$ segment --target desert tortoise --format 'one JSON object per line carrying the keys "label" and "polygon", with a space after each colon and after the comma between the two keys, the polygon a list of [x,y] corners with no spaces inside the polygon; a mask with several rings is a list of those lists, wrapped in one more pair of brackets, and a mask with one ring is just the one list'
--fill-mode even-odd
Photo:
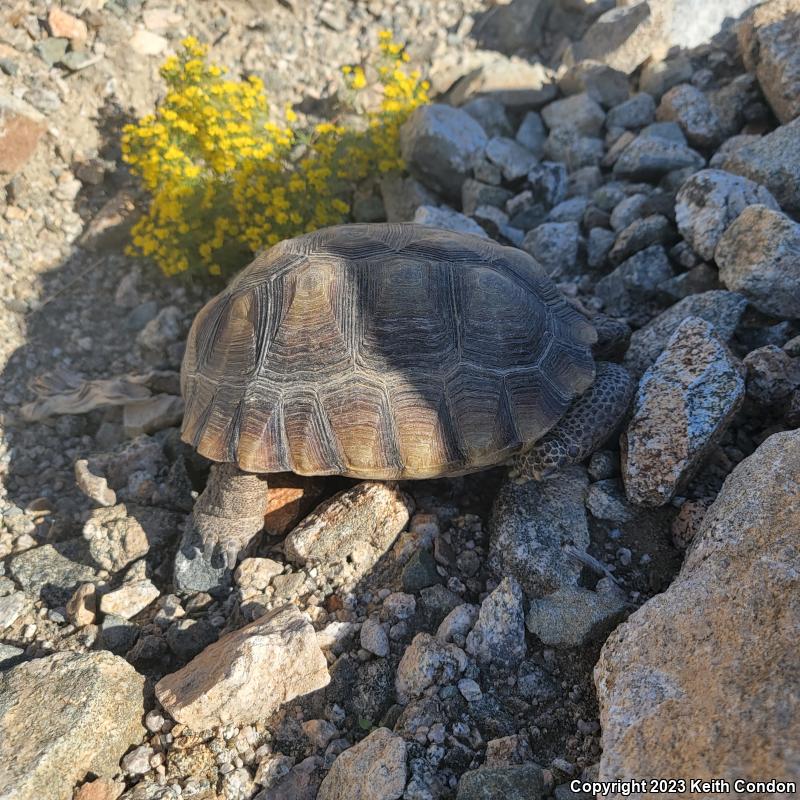
{"label": "desert tortoise", "polygon": [[177,557],[175,586],[182,591],[210,590],[227,582],[238,554],[263,526],[268,473],[291,471],[303,475],[340,475],[379,480],[421,479],[469,473],[510,460],[517,474],[537,480],[565,463],[583,460],[615,429],[630,402],[631,384],[625,369],[613,364],[595,364],[591,350],[596,330],[562,295],[529,254],[482,238],[414,224],[354,224],[328,228],[282,242],[260,255],[198,313],[190,331],[181,376],[186,408],[181,437],[216,464],[188,522]]}

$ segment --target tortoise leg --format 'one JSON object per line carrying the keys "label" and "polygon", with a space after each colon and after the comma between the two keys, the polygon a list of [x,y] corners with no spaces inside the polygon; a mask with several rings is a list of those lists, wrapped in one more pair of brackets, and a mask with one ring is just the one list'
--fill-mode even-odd
{"label": "tortoise leg", "polygon": [[212,465],[207,485],[197,500],[185,527],[175,561],[174,582],[176,591],[185,594],[201,591],[218,593],[229,586],[238,555],[263,528],[268,496],[266,476],[242,472],[236,465],[224,463]]}
{"label": "tortoise leg", "polygon": [[522,482],[529,480],[542,480],[566,465],[582,461],[603,444],[619,425],[630,404],[635,384],[628,372],[617,364],[601,362],[597,364],[595,381],[588,391],[575,400],[564,416],[551,431],[528,450],[511,460],[510,476]]}

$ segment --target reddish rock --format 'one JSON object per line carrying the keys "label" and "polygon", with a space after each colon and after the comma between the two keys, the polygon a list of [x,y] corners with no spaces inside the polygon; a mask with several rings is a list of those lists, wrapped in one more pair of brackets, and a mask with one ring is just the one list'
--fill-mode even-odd
{"label": "reddish rock", "polygon": [[19,171],[31,157],[41,137],[46,129],[45,118],[39,112],[23,101],[8,94],[0,93],[0,173],[9,176]]}
{"label": "reddish rock", "polygon": [[265,515],[265,529],[268,534],[279,536],[284,535],[299,523],[323,498],[326,492],[326,482],[323,478],[302,476],[291,473],[278,473],[269,477],[268,484],[268,503]]}
{"label": "reddish rock", "polygon": [[86,23],[80,19],[56,7],[50,9],[48,16],[48,26],[53,37],[64,38],[69,39],[73,46],[81,46],[85,43],[88,36],[88,29]]}

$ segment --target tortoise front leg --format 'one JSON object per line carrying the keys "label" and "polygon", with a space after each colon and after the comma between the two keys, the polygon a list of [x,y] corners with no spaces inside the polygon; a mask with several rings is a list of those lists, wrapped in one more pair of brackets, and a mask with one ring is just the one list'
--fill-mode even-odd
{"label": "tortoise front leg", "polygon": [[238,555],[263,528],[268,496],[266,476],[242,472],[236,465],[224,463],[212,465],[207,485],[197,500],[184,529],[174,568],[174,582],[176,591],[185,594],[201,591],[218,593],[229,586]]}
{"label": "tortoise front leg", "polygon": [[599,362],[597,366],[594,384],[581,396],[574,401],[564,416],[551,431],[528,450],[511,460],[510,476],[521,481],[542,480],[568,464],[581,462],[602,445],[620,424],[631,402],[635,384],[628,372],[618,364]]}

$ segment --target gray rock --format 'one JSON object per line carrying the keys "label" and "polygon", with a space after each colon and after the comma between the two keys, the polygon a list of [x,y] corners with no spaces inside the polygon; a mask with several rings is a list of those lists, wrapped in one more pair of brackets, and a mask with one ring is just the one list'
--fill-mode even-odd
{"label": "gray rock", "polygon": [[650,137],[663,139],[683,145],[689,144],[681,128],[676,122],[654,122],[646,127],[641,131],[640,135],[644,137]]}
{"label": "gray rock", "polygon": [[106,614],[101,625],[100,636],[100,643],[104,649],[108,650],[117,655],[125,655],[134,645],[139,636],[140,630],[139,626],[126,619],[110,614]]}
{"label": "gray rock", "polygon": [[616,239],[615,234],[611,231],[598,227],[590,230],[587,242],[587,263],[590,268],[595,269],[600,269],[606,264],[607,256],[611,249]]}
{"label": "gray rock", "polygon": [[610,263],[619,264],[639,252],[656,245],[665,245],[674,240],[675,234],[671,224],[667,218],[659,214],[652,215],[634,220],[625,228],[619,232],[614,245],[608,256]]}
{"label": "gray rock", "polygon": [[26,660],[25,651],[20,648],[0,642],[0,671],[6,670],[19,664]]}
{"label": "gray rock", "polygon": [[403,591],[410,594],[417,593],[422,589],[441,582],[433,555],[427,550],[421,548],[414,551],[402,570],[402,581]]}
{"label": "gray rock", "polygon": [[508,215],[495,206],[479,206],[473,213],[472,217],[484,230],[492,238],[504,242],[509,242],[517,247],[521,246],[525,232],[510,225]]}
{"label": "gray rock", "polygon": [[660,98],[664,93],[678,84],[690,81],[694,72],[691,61],[687,55],[680,54],[675,57],[667,60],[652,59],[643,66],[639,80],[639,90],[646,92],[656,98]]}
{"label": "gray rock", "polygon": [[743,362],[747,375],[746,379],[747,383],[746,391],[748,399],[765,408],[783,408],[800,385],[800,359],[793,358],[783,349],[774,345],[768,345],[752,351],[744,358]]}
{"label": "gray rock", "polygon": [[462,208],[465,215],[472,215],[479,206],[495,206],[502,209],[512,196],[512,192],[497,186],[490,185],[474,179],[467,179],[462,186]]}
{"label": "gray rock", "polygon": [[98,581],[97,573],[94,567],[90,566],[91,560],[86,543],[79,539],[72,539],[62,542],[35,547],[9,558],[6,564],[7,572],[22,588],[30,596],[39,597],[50,607],[64,606],[79,584]]}
{"label": "gray rock", "polygon": [[481,603],[478,619],[473,628],[466,638],[466,650],[483,667],[493,664],[503,668],[513,668],[521,662],[526,652],[523,601],[523,592],[517,581],[510,577],[505,577],[500,583]]}
{"label": "gray rock", "polygon": [[470,100],[461,107],[481,125],[488,137],[510,137],[513,133],[513,129],[504,105],[493,97],[480,97]]}
{"label": "gray rock", "polygon": [[792,634],[800,625],[800,605],[795,602],[800,560],[795,538],[800,507],[800,487],[791,477],[800,474],[800,430],[772,435],[730,475],[699,527],[679,574],[666,591],[651,599],[612,634],[605,644],[594,672],[600,708],[602,751],[599,777],[603,780],[625,779],[640,775],[673,775],[714,765],[714,774],[766,775],[793,778],[797,772],[800,721],[791,698],[800,679],[796,637]]}
{"label": "gray rock", "polygon": [[12,626],[25,611],[32,610],[33,605],[31,599],[23,592],[14,592],[0,598],[0,632]]}
{"label": "gray rock", "polygon": [[415,223],[478,236],[488,238],[486,232],[472,219],[450,208],[446,207],[420,206],[416,211],[413,219]]}
{"label": "gray rock", "polygon": [[603,107],[610,108],[625,102],[630,94],[629,80],[626,74],[598,61],[583,60],[569,67],[559,79],[558,84],[564,95],[571,95],[585,93]]}
{"label": "gray rock", "polygon": [[425,205],[436,206],[440,200],[421,183],[411,176],[387,176],[380,181],[380,191],[388,222],[411,222],[418,207]]}
{"label": "gray rock", "polygon": [[541,114],[546,125],[551,131],[562,128],[566,128],[583,135],[593,137],[599,136],[605,123],[606,115],[601,106],[586,93],[582,93],[564,98],[553,102],[542,109]]}
{"label": "gray rock", "polygon": [[649,136],[643,133],[634,139],[622,152],[614,164],[613,173],[615,177],[633,180],[656,180],[673,171],[685,168],[700,169],[705,165],[705,160],[699,153],[684,145],[659,137]]}
{"label": "gray rock", "polygon": [[360,644],[363,649],[379,657],[385,657],[389,655],[390,651],[389,640],[386,628],[382,625],[378,619],[370,617],[362,624],[360,635]]}
{"label": "gray rock", "polygon": [[510,138],[494,137],[486,145],[486,156],[488,160],[500,168],[506,181],[512,182],[526,175],[537,163],[537,157],[516,141]]}
{"label": "gray rock", "polygon": [[191,660],[219,638],[219,631],[207,619],[183,619],[177,620],[170,625],[165,634],[165,639],[170,650],[183,662]]}
{"label": "gray rock", "polygon": [[597,283],[595,287],[595,292],[599,298],[603,300],[605,311],[611,315],[626,316],[631,315],[635,311],[647,311],[640,306],[645,301],[652,301],[659,296],[661,284],[672,277],[673,273],[665,251],[659,244],[643,250],[630,257]]}
{"label": "gray rock", "polygon": [[543,644],[560,648],[581,647],[605,636],[623,614],[627,606],[625,593],[608,578],[603,578],[598,583],[596,591],[575,587],[562,589],[544,598],[532,600],[526,620],[527,629],[541,640]]}
{"label": "gray rock", "polygon": [[700,264],[684,272],[677,275],[661,284],[659,288],[664,295],[670,297],[674,302],[694,294],[702,293],[721,288],[718,271],[707,264]]}
{"label": "gray rock", "polygon": [[720,279],[726,287],[742,294],[757,308],[765,313],[786,318],[800,318],[800,225],[782,213],[762,205],[753,205],[746,208],[728,228],[717,246],[715,256],[720,272]]}
{"label": "gray rock", "polygon": [[779,211],[778,204],[766,188],[745,178],[719,170],[709,169],[696,173],[683,185],[676,198],[675,212],[677,224],[681,234],[702,259],[711,260],[721,237],[730,224],[750,205],[759,204]]}
{"label": "gray rock", "polygon": [[731,339],[738,325],[748,301],[740,294],[721,290],[717,290],[690,296],[672,306],[632,335],[630,345],[624,360],[624,366],[636,376],[641,376],[660,354],[673,334],[684,320],[690,317],[700,317],[713,325],[716,335],[726,343]]}
{"label": "gray rock", "polygon": [[541,800],[544,796],[544,782],[541,768],[533,763],[500,767],[486,767],[466,772],[462,775],[458,785],[456,800],[493,800],[501,798],[514,798],[514,800]]}
{"label": "gray rock", "polygon": [[748,70],[754,73],[767,100],[781,123],[788,123],[800,115],[800,56],[796,46],[800,33],[800,8],[794,0],[775,0],[762,5],[746,18],[738,30],[739,43],[743,59]]}
{"label": "gray rock", "polygon": [[136,341],[144,350],[157,356],[163,356],[163,350],[181,337],[183,326],[183,313],[177,306],[171,305],[161,309],[154,318],[149,321],[137,335]]}
{"label": "gray rock", "polygon": [[723,434],[744,398],[745,385],[742,367],[716,333],[712,325],[700,318],[692,317],[683,322],[669,340],[663,352],[642,378],[635,398],[633,416],[621,441],[622,473],[628,498],[636,505],[663,506],[685,485]]}
{"label": "gray rock", "polygon": [[462,78],[450,92],[449,99],[455,105],[461,105],[471,98],[481,96],[491,96],[509,108],[537,109],[554,99],[558,92],[553,71],[541,64],[514,57],[509,58],[497,57],[481,65]]}
{"label": "gray rock", "polygon": [[713,148],[721,142],[723,135],[719,120],[707,97],[692,84],[681,84],[669,90],[662,98],[657,111],[657,120],[662,121],[673,121],[678,123],[685,134],[690,145],[706,150]]}
{"label": "gray rock", "polygon": [[606,120],[606,124],[608,128],[618,127],[628,129],[637,129],[645,127],[654,121],[656,109],[655,101],[651,95],[645,92],[639,92],[631,98],[620,104],[613,107],[608,113]]}
{"label": "gray rock", "polygon": [[429,686],[442,685],[454,682],[467,666],[467,655],[455,645],[442,642],[427,633],[418,633],[405,651],[397,667],[395,686],[398,702],[404,705],[421,696]]}
{"label": "gray rock", "polygon": [[548,221],[553,222],[572,222],[581,223],[589,203],[586,197],[579,196],[564,201],[553,208],[548,215]]}
{"label": "gray rock", "polygon": [[796,119],[749,144],[735,148],[723,161],[720,167],[725,170],[748,178],[766,187],[784,210],[790,213],[800,213],[800,119]]}
{"label": "gray rock", "polygon": [[536,48],[542,43],[545,27],[552,5],[546,0],[526,0],[526,2],[512,2],[493,8],[491,13],[484,14],[472,30],[472,34],[483,48],[511,54],[521,49]]}
{"label": "gray rock", "polygon": [[453,643],[463,648],[466,642],[466,637],[477,621],[480,607],[470,604],[462,603],[451,609],[438,626],[436,633],[436,638],[444,642]]}
{"label": "gray rock", "polygon": [[[561,202],[566,198],[568,179],[566,168],[564,164],[546,161],[539,164],[530,171],[527,179],[534,202],[542,205],[549,209]],[[511,214],[513,223],[513,214],[507,206],[507,210]]]}
{"label": "gray rock", "polygon": [[615,477],[598,480],[590,485],[586,502],[587,508],[595,518],[620,524],[634,520],[640,514],[640,510],[630,504],[619,482]]}
{"label": "gray rock", "polygon": [[534,111],[528,111],[523,119],[516,133],[515,140],[538,158],[542,156],[545,141],[547,137],[547,133],[540,114]]}
{"label": "gray rock", "polygon": [[526,235],[522,243],[522,248],[536,259],[551,276],[563,276],[576,273],[580,242],[580,225],[575,222],[567,222],[561,223],[549,222],[538,226],[532,230]]}
{"label": "gray rock", "polygon": [[17,800],[71,800],[76,782],[84,780],[87,773],[111,778],[118,770],[119,760],[131,745],[138,744],[145,731],[141,723],[144,712],[144,678],[122,659],[105,652],[80,653],[61,652],[20,664],[0,673],[0,779],[0,795]]}
{"label": "gray rock", "polygon": [[610,221],[611,227],[616,231],[621,231],[643,216],[644,210],[648,201],[648,195],[641,193],[635,193],[624,198],[615,206],[611,214]]}
{"label": "gray rock", "polygon": [[441,104],[418,106],[399,130],[402,156],[411,174],[427,187],[449,197],[459,198],[462,184],[478,161],[482,158],[488,138],[480,125],[465,111]]}
{"label": "gray rock", "polygon": [[489,562],[496,574],[515,578],[529,597],[542,597],[562,587],[577,585],[582,566],[567,555],[569,546],[584,552],[589,543],[589,533],[585,510],[585,499],[588,488],[588,478],[583,467],[573,466],[562,471],[552,480],[519,484],[507,481],[501,488],[494,505],[489,525],[490,537]]}

